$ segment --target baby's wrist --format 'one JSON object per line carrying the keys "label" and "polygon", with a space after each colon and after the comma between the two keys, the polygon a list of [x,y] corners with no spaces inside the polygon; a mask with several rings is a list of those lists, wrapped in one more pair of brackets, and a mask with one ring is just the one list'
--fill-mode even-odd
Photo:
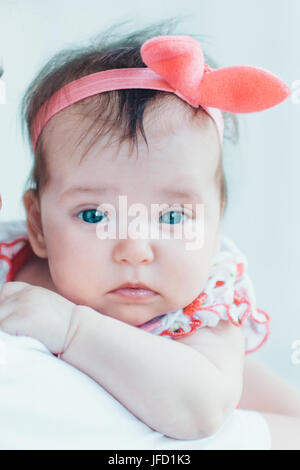
{"label": "baby's wrist", "polygon": [[80,310],[81,309],[77,308],[82,306],[74,304],[70,317],[69,325],[66,333],[63,345],[61,351],[58,355],[58,358],[63,359],[64,359],[64,355],[73,341],[78,332],[80,323]]}
{"label": "baby's wrist", "polygon": [[77,339],[80,335],[80,331],[83,332],[85,331],[85,327],[87,324],[91,326],[95,317],[99,317],[100,314],[95,312],[92,308],[84,305],[77,305],[75,304],[72,310],[68,330],[66,334],[63,346],[61,352],[57,355],[60,359],[68,361],[68,359],[71,359],[72,353],[70,350],[74,349],[73,346],[76,348],[75,344]]}
{"label": "baby's wrist", "polygon": [[103,328],[102,322],[102,318],[106,318],[106,317],[90,307],[83,305],[74,305],[67,333],[66,334],[64,344],[58,357],[64,361],[69,363],[82,370],[84,370],[86,359],[89,355],[90,346],[93,342],[95,335],[97,336],[97,343],[99,339],[99,327],[101,332]]}

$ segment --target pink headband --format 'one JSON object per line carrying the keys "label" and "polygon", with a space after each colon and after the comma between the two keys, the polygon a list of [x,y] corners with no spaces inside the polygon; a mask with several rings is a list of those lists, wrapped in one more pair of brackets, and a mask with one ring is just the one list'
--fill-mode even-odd
{"label": "pink headband", "polygon": [[269,72],[260,68],[251,66],[235,66],[220,68],[214,70],[204,63],[204,58],[201,46],[198,41],[189,36],[168,36],[155,36],[147,41],[141,46],[141,58],[148,67],[136,68],[125,68],[102,71],[88,75],[69,83],[56,92],[39,110],[32,124],[31,133],[32,146],[35,152],[38,139],[43,129],[52,117],[64,109],[82,100],[100,93],[122,89],[149,89],[172,92],[195,108],[200,106],[211,116],[215,123],[220,137],[221,145],[223,140],[224,122],[221,110],[233,113],[247,113],[265,110],[278,104],[286,99],[291,93],[289,87],[277,77]]}

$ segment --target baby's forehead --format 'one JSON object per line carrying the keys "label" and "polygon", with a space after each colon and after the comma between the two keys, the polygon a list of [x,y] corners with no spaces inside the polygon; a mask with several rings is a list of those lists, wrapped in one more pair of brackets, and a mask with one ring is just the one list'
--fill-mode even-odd
{"label": "baby's forehead", "polygon": [[[130,166],[134,162],[138,162],[136,168],[137,172],[139,163],[145,166],[145,158],[148,158],[147,165],[153,167],[158,166],[162,173],[170,164],[175,172],[176,166],[190,167],[192,171],[203,170],[203,165],[214,171],[219,159],[219,137],[213,120],[204,112],[199,111],[196,117],[192,115],[191,108],[182,101],[173,95],[170,99],[161,100],[149,104],[143,115],[143,125],[147,141],[147,146],[142,135],[138,131],[137,138],[138,147],[127,140],[121,142],[121,134],[117,132],[104,134],[100,138],[95,140],[90,150],[86,153],[88,145],[94,139],[97,128],[92,117],[88,113],[82,114],[83,108],[73,106],[58,114],[47,124],[43,137],[43,145],[51,174],[64,173],[71,170],[83,173],[89,170],[93,165],[96,170],[97,160],[109,164],[110,172],[117,166]],[[81,158],[86,152],[85,159]],[[153,161],[148,161],[151,156]]]}
{"label": "baby's forehead", "polygon": [[[122,129],[122,124],[127,124],[126,119],[120,115],[119,105],[112,104],[107,114],[103,113],[99,115],[97,107],[92,99],[88,99],[71,106],[54,116],[48,123],[43,132],[43,141],[48,150],[51,151],[53,147],[64,143],[64,139],[70,141],[70,137],[76,138],[79,134],[87,135],[89,133],[90,137],[99,131],[99,128],[117,130],[120,134],[126,129]],[[214,122],[208,114],[201,108],[193,108],[175,95],[167,92],[166,94],[158,95],[152,101],[148,102],[142,117],[143,125],[147,130],[147,137],[154,139],[160,139],[177,131],[179,127],[188,126],[201,133],[210,132],[213,138],[219,139]],[[116,126],[112,126],[115,122]]]}
{"label": "baby's forehead", "polygon": [[184,126],[187,126],[197,132],[205,132],[209,129],[209,125],[212,120],[204,110],[192,108],[186,103],[171,93],[167,98],[156,99],[154,102],[149,104],[145,111],[143,119],[144,125],[148,130],[149,136],[158,139],[174,133]]}

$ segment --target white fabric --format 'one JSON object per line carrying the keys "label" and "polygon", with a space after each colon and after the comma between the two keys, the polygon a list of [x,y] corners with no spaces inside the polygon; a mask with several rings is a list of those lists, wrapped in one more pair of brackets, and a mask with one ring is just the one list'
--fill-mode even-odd
{"label": "white fabric", "polygon": [[85,374],[54,356],[38,341],[32,338],[12,336],[0,331],[0,450],[31,449],[105,449],[109,450],[140,449],[181,449],[189,450],[196,449],[267,450],[271,449],[270,436],[266,421],[258,412],[235,410],[216,434],[208,439],[190,440],[177,440],[168,438],[150,428],[139,420],[105,390]]}
{"label": "white fabric", "polygon": [[[43,344],[32,338],[12,336],[0,331],[0,450],[21,449],[154,449],[160,450],[167,449],[177,450],[207,449],[266,450],[271,449],[270,436],[267,423],[259,412],[235,410],[217,433],[208,439],[182,441],[168,438],[150,428],[139,420],[97,383],[80,371],[52,355]],[[25,221],[0,222],[0,242],[13,240],[18,237],[27,237]],[[12,247],[2,247],[2,254],[9,258],[23,246],[23,241]],[[0,289],[5,280],[8,270],[8,263],[1,259],[0,264]]]}

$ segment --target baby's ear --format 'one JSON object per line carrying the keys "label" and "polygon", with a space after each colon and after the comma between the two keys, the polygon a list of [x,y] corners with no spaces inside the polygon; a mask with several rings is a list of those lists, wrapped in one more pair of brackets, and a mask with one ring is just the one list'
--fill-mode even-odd
{"label": "baby's ear", "polygon": [[23,201],[25,208],[27,216],[27,220],[26,220],[28,236],[33,250],[36,255],[41,258],[47,258],[47,251],[43,232],[40,207],[37,195],[33,189],[28,189],[23,196]]}

